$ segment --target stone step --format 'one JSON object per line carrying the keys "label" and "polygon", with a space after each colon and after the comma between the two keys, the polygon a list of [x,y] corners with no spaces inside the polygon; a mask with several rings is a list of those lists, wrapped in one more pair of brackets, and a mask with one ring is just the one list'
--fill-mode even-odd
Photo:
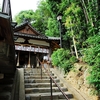
{"label": "stone step", "polygon": [[13,78],[9,78],[9,74],[8,77],[4,77],[3,79],[0,79],[0,100],[11,100],[11,95],[13,83]]}
{"label": "stone step", "polygon": [[[49,84],[50,80],[51,79],[25,79],[24,82],[27,83],[47,83],[48,82]],[[54,79],[57,83],[61,81],[58,79]]]}
{"label": "stone step", "polygon": [[[43,93],[50,92],[51,91],[50,87],[45,87],[43,88],[26,88],[25,91],[26,95],[28,93]],[[55,92],[59,92],[60,90],[59,91],[58,87],[52,87],[52,91]],[[67,92],[67,89],[63,87],[60,88],[65,92],[66,90]]]}
{"label": "stone step", "polygon": [[[48,87],[49,86],[50,88],[50,83],[25,83],[25,88],[33,88],[38,87],[36,88],[44,87]],[[62,83],[58,83],[58,86],[63,86],[63,84]],[[53,84],[51,85],[55,87],[56,86],[55,83],[51,83]]]}
{"label": "stone step", "polygon": [[[53,99],[56,100],[67,100],[65,99]],[[68,100],[77,100],[72,98],[70,99]]]}
{"label": "stone step", "polygon": [[0,95],[0,100],[10,100],[11,98],[11,92],[1,92]]}
{"label": "stone step", "polygon": [[[44,72],[42,73],[47,73],[47,71],[39,69],[33,68],[35,69],[28,70],[24,70],[24,73],[39,73]],[[53,71],[48,71],[49,73]]]}
{"label": "stone step", "polygon": [[67,100],[65,99],[53,99],[56,100]]}
{"label": "stone step", "polygon": [[[24,76],[41,76],[41,73],[24,73]],[[42,76],[48,76],[48,74],[44,73],[46,74],[42,73]],[[54,76],[54,74],[52,73],[49,74],[52,76]]]}
{"label": "stone step", "polygon": [[0,100],[10,100],[10,97],[8,96],[0,96]]}
{"label": "stone step", "polygon": [[[65,99],[53,99],[56,100],[67,100]],[[75,100],[77,99],[71,98],[68,100]]]}
{"label": "stone step", "polygon": [[3,93],[1,92],[6,91],[11,92],[12,90],[12,85],[0,85],[0,93]]}
{"label": "stone step", "polygon": [[[35,94],[26,94],[26,100],[51,100],[51,93],[37,93]],[[53,93],[53,98],[54,100],[56,99],[60,100],[58,99],[65,99],[65,98],[62,94],[61,92],[55,92],[57,93]],[[66,96],[70,99],[74,97],[73,96],[71,93],[67,92],[65,92]]]}
{"label": "stone step", "polygon": [[[41,72],[41,68],[24,68],[24,72],[35,72],[33,73],[37,72]],[[42,67],[42,71],[46,71],[43,69]],[[51,70],[46,69],[49,71]]]}
{"label": "stone step", "polygon": [[[39,69],[33,69],[29,71],[25,70],[27,71],[24,71],[24,73],[41,73],[41,70]],[[42,72],[43,72],[43,71],[42,70]]]}
{"label": "stone step", "polygon": [[[26,99],[24,100],[51,100],[51,94],[50,90],[51,92],[50,85],[50,79],[48,75],[44,70],[42,74],[42,80],[41,77],[41,69],[34,69],[30,70],[28,69],[24,71],[26,72],[24,74],[25,90],[25,97]],[[67,95],[70,100],[76,100],[72,97],[74,96],[69,92],[68,92],[67,88],[63,87],[63,85],[57,77],[57,76],[54,75],[54,73],[50,72],[49,73],[53,78],[56,82],[59,87],[60,85],[60,89],[61,88],[64,93],[65,91],[66,97]],[[53,99],[54,100],[66,100],[65,98],[58,88],[55,84],[56,83],[52,83]]]}
{"label": "stone step", "polygon": [[[41,76],[25,76],[24,79],[41,79]],[[51,77],[48,76],[42,76],[42,79],[47,79]],[[56,77],[56,76],[52,76],[53,79],[58,77]]]}
{"label": "stone step", "polygon": [[10,78],[6,79],[8,78],[3,78],[5,79],[0,79],[0,85],[12,84],[13,82],[13,78],[8,79]]}

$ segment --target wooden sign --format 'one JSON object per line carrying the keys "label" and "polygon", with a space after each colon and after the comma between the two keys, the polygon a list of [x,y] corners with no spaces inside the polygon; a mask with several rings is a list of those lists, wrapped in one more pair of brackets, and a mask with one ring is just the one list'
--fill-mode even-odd
{"label": "wooden sign", "polygon": [[37,47],[25,46],[23,46],[15,45],[15,50],[27,51],[36,52],[45,53],[49,53],[49,49]]}

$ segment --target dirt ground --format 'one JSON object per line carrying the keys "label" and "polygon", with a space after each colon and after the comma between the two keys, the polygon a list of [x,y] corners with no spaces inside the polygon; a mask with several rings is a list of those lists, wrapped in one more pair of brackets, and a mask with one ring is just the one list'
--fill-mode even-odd
{"label": "dirt ground", "polygon": [[99,97],[91,95],[90,90],[91,92],[91,88],[87,81],[87,76],[89,75],[88,70],[88,65],[84,63],[75,63],[74,67],[75,65],[75,68],[68,73],[68,76],[67,74],[65,79],[79,92],[84,98],[84,100],[100,100],[100,99],[97,98]]}

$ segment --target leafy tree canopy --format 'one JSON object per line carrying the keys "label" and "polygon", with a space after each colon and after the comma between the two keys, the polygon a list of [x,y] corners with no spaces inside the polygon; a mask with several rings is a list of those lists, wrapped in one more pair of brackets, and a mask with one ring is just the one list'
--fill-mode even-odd
{"label": "leafy tree canopy", "polygon": [[19,24],[23,22],[27,19],[30,21],[34,21],[33,17],[34,13],[33,10],[24,10],[26,11],[22,11],[16,16],[15,17],[16,22]]}

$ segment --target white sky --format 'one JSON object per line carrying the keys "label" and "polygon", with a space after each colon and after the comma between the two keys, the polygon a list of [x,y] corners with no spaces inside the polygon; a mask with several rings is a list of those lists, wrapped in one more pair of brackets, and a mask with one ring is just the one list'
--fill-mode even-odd
{"label": "white sky", "polygon": [[24,10],[30,10],[31,9],[35,11],[37,8],[38,2],[41,0],[10,0],[11,2],[12,16],[13,17],[21,11]]}
{"label": "white sky", "polygon": [[[37,6],[40,0],[10,0],[11,4],[12,13],[12,17],[13,17],[21,11],[24,10],[30,10],[30,9],[34,11],[37,9]],[[0,5],[2,1],[3,0],[0,0]]]}

